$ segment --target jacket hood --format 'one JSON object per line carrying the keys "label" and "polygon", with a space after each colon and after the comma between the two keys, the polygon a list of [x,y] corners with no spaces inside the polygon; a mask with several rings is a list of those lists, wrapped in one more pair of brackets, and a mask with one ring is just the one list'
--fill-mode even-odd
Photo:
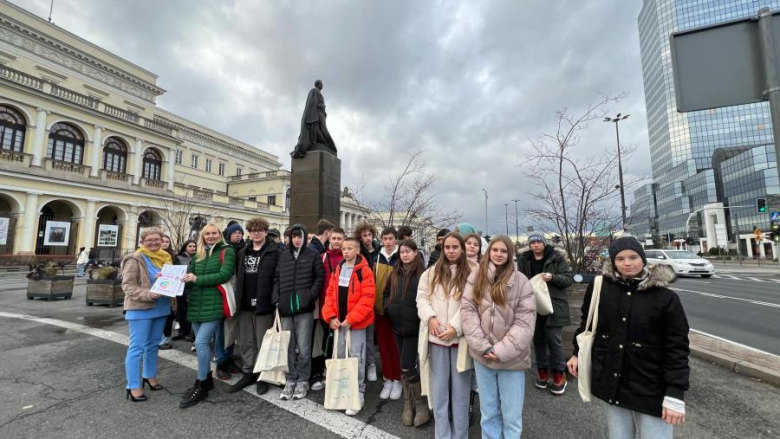
{"label": "jacket hood", "polygon": [[[544,259],[552,258],[556,258],[566,259],[566,253],[564,249],[547,244],[544,251]],[[533,257],[533,253],[530,248],[530,246],[526,246],[518,250],[517,254],[518,258],[522,258],[529,259]]]}
{"label": "jacket hood", "polygon": [[[356,257],[355,265],[353,273],[360,269],[364,268],[369,268],[368,264],[365,259],[359,253]],[[346,264],[346,260],[344,258],[339,264],[339,273],[340,271],[340,267]]]}
{"label": "jacket hood", "polygon": [[302,224],[298,223],[293,225],[290,229],[291,235],[289,250],[292,253],[296,249],[292,243],[292,233],[296,230],[301,230],[303,240],[300,249],[301,253],[307,247],[308,243],[308,233],[306,227]]}
{"label": "jacket hood", "polygon": [[398,253],[399,247],[395,245],[393,252],[388,254],[386,251],[384,245],[380,250],[380,254],[382,254],[389,261],[392,257]]}
{"label": "jacket hood", "polygon": [[[677,278],[673,270],[667,266],[659,264],[650,264],[644,267],[642,278],[637,287],[637,290],[646,290],[655,287],[665,287],[674,282]],[[626,281],[618,274],[610,260],[606,260],[602,268],[602,274],[615,282],[625,283]]]}

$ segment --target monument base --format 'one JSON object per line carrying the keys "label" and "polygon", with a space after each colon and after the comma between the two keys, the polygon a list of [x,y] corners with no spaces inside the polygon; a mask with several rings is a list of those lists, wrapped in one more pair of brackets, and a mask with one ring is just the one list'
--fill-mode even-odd
{"label": "monument base", "polygon": [[291,182],[290,218],[290,225],[301,223],[306,227],[310,235],[315,232],[316,223],[321,219],[326,219],[337,225],[340,221],[341,171],[341,160],[331,153],[323,151],[310,151],[302,158],[296,158],[292,159]]}

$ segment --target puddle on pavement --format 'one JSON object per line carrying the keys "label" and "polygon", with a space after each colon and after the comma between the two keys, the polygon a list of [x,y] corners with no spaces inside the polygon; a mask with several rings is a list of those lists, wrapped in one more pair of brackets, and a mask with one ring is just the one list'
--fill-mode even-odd
{"label": "puddle on pavement", "polygon": [[124,321],[124,316],[85,316],[77,319],[83,321],[84,325],[91,327],[100,329],[108,327],[120,322]]}

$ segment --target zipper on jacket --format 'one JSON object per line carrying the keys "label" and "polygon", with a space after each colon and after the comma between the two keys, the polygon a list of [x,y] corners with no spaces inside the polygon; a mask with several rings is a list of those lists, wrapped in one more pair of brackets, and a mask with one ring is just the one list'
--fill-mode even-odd
{"label": "zipper on jacket", "polygon": [[491,345],[495,345],[494,339],[494,335],[493,331],[494,327],[495,305],[495,301],[492,305],[490,313],[490,334],[489,338]]}

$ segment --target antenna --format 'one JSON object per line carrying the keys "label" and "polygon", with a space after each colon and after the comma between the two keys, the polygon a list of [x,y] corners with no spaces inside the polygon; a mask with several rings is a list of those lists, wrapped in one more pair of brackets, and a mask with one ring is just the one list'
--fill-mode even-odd
{"label": "antenna", "polygon": [[49,22],[51,23],[52,21],[52,17],[54,2],[54,0],[51,0],[48,21]]}

